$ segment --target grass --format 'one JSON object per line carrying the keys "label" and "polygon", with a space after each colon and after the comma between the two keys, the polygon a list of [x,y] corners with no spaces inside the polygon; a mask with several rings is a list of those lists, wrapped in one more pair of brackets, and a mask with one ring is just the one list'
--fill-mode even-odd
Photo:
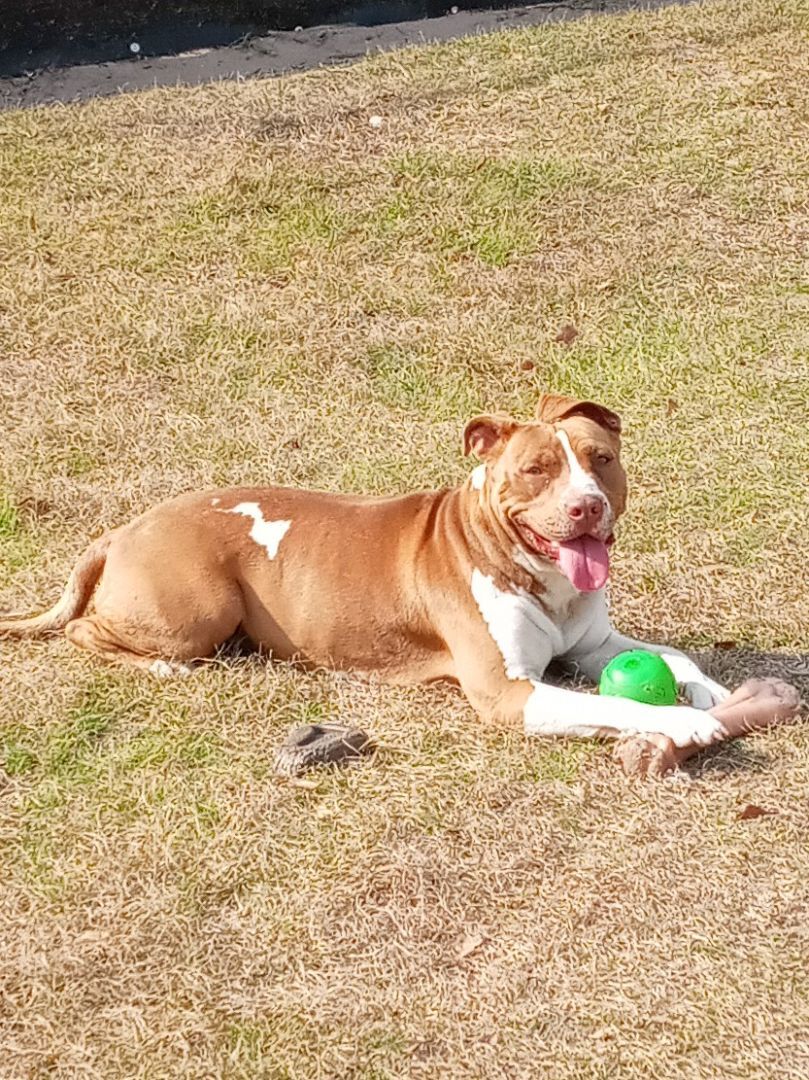
{"label": "grass", "polygon": [[25,526],[19,509],[11,499],[0,493],[0,551],[5,568],[13,572],[19,570],[35,558],[36,548],[30,532]]}
{"label": "grass", "polygon": [[[215,483],[276,482],[378,493],[460,481],[459,434],[466,417],[490,407],[528,415],[541,388],[600,398],[623,413],[632,502],[617,545],[612,608],[625,631],[696,648],[732,642],[706,659],[715,676],[734,683],[751,672],[780,671],[807,689],[805,559],[809,393],[805,62],[809,21],[803,0],[726,1],[507,33],[272,81],[156,91],[73,107],[3,114],[0,120],[0,410],[0,609],[36,609],[52,599],[88,539],[171,493]],[[726,747],[694,768],[692,783],[627,788],[599,745],[531,743],[482,728],[459,698],[438,689],[389,689],[326,673],[315,677],[241,658],[208,667],[193,679],[165,685],[100,665],[58,641],[4,644],[0,672],[0,1043],[7,1077],[455,1077],[790,1078],[806,1071],[807,735],[802,725]],[[334,716],[368,725],[385,747],[373,763],[294,787],[271,779],[271,751],[294,722]],[[747,801],[778,812],[749,822],[736,817]],[[566,322],[579,331],[569,346],[555,339]]]}

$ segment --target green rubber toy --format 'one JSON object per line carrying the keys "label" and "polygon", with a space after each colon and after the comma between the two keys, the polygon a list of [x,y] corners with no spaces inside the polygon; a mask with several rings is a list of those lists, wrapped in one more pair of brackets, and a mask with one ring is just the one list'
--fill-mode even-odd
{"label": "green rubber toy", "polygon": [[602,671],[599,688],[601,695],[620,697],[654,705],[672,705],[677,703],[677,685],[670,668],[659,655],[643,650],[631,650],[620,654],[613,658]]}

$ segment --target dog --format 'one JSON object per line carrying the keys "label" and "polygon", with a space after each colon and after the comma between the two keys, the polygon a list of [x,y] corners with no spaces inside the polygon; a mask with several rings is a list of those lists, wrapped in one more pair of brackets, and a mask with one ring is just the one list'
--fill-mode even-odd
{"label": "dog", "polygon": [[[180,495],[98,538],[81,556],[58,603],[40,617],[0,621],[0,635],[32,636],[63,631],[72,643],[106,659],[125,662],[160,676],[186,673],[238,632],[273,657],[302,664],[372,673],[392,683],[456,682],[481,718],[537,736],[617,737],[631,732],[662,734],[679,747],[708,745],[728,735],[709,710],[727,698],[729,691],[706,676],[690,658],[672,648],[635,641],[613,630],[605,594],[615,525],[626,506],[627,480],[620,460],[621,420],[615,412],[594,402],[544,393],[530,422],[498,414],[477,416],[464,427],[463,448],[480,462],[457,488],[392,497],[357,497],[276,487],[224,489]],[[638,647],[663,655],[690,704],[682,706],[655,706],[562,688],[543,681],[549,662],[559,660],[594,682],[613,656]]]}

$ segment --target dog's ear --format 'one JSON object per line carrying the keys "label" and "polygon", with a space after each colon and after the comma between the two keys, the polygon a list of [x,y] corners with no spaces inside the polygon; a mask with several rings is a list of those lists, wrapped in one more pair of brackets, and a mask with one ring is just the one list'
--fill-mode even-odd
{"label": "dog's ear", "polygon": [[503,447],[511,435],[518,427],[518,423],[512,418],[504,414],[485,414],[476,417],[468,422],[464,430],[463,439],[463,451],[465,456],[473,453],[482,460],[486,460]]}
{"label": "dog's ear", "polygon": [[535,414],[538,420],[548,423],[553,423],[575,415],[585,416],[619,435],[622,429],[622,423],[620,417],[613,411],[594,402],[556,394],[542,394],[537,404]]}

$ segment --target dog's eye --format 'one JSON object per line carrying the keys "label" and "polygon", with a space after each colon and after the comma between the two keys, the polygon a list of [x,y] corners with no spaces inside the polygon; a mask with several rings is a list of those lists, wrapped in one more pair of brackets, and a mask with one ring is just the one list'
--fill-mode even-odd
{"label": "dog's eye", "polygon": [[543,465],[539,463],[535,463],[530,465],[523,470],[526,474],[535,475],[542,475],[545,473],[545,469]]}
{"label": "dog's eye", "polygon": [[614,460],[612,456],[602,452],[600,452],[595,455],[596,463],[603,465],[608,465]]}

